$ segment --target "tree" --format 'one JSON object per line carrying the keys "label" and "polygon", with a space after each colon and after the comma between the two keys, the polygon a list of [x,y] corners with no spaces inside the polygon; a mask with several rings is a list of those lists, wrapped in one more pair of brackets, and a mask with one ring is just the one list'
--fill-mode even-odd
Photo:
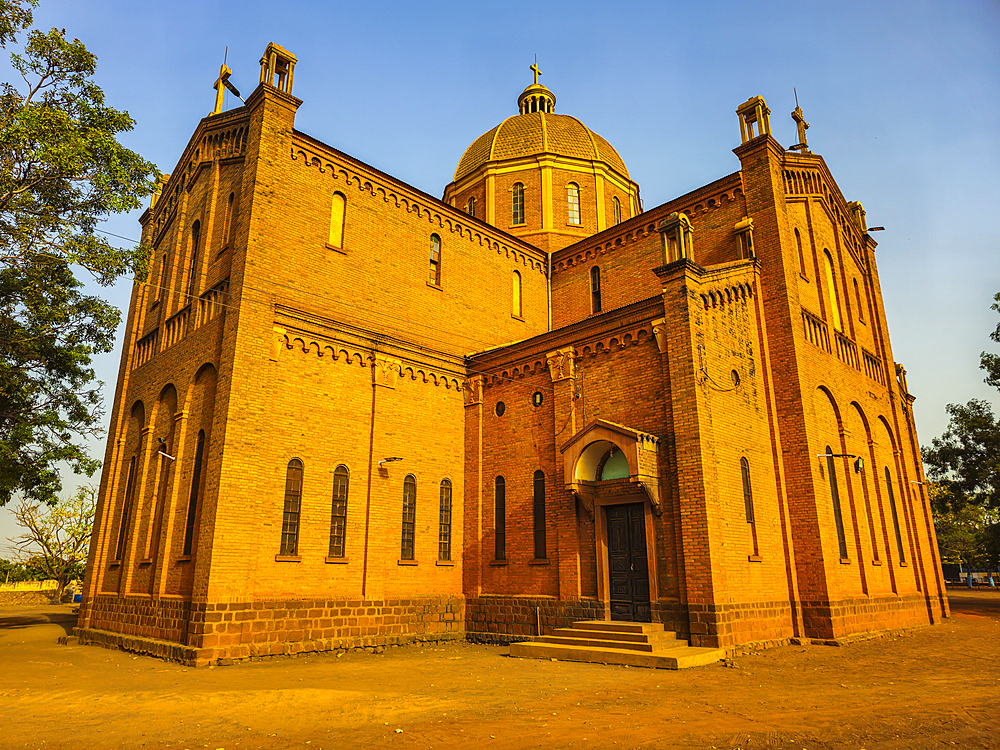
{"label": "tree", "polygon": [[996,521],[983,507],[967,504],[960,509],[937,514],[934,521],[942,562],[961,563],[968,569],[985,567],[987,563],[986,554],[987,531]]}
{"label": "tree", "polygon": [[[964,405],[950,404],[945,407],[950,417],[949,425],[941,438],[934,438],[930,447],[924,446],[922,450],[923,460],[928,469],[928,477],[938,485],[939,491],[930,497],[936,514],[957,511],[969,504],[992,510],[1000,510],[1000,418],[995,417],[989,402],[973,399]],[[980,367],[988,373],[985,382],[1000,389],[1000,355],[982,352]],[[1000,323],[990,337],[1000,344]],[[994,298],[993,309],[1000,313],[1000,292]]]}
{"label": "tree", "polygon": [[[75,272],[83,269],[104,286],[129,273],[144,281],[149,248],[117,248],[95,233],[98,223],[112,214],[135,209],[154,188],[157,168],[117,142],[118,134],[133,129],[129,114],[104,105],[104,94],[93,80],[97,60],[79,40],[67,41],[64,31],[54,30],[29,32],[23,54],[12,54],[12,65],[23,80],[19,88],[10,83],[0,84],[0,506],[17,494],[31,502],[55,503],[62,488],[58,466],[65,462],[77,473],[92,475],[100,463],[88,455],[83,440],[101,434],[101,385],[90,366],[91,354],[111,351],[121,311],[99,298],[83,294]],[[0,0],[0,46],[5,46],[31,23],[31,9],[37,0]]]}
{"label": "tree", "polygon": [[17,560],[29,568],[33,567],[44,573],[44,577],[57,580],[60,593],[71,579],[82,577],[89,548],[96,505],[97,488],[92,485],[81,485],[73,496],[52,506],[20,499],[13,511],[17,524],[25,529],[24,533],[8,540],[15,546]]}

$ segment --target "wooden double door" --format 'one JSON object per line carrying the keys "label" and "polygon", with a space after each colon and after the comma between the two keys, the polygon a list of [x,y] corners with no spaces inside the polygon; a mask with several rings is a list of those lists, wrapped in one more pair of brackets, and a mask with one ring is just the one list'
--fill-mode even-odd
{"label": "wooden double door", "polygon": [[643,503],[605,506],[607,522],[610,608],[612,620],[640,621],[649,622],[651,618],[649,573],[645,523],[645,509]]}

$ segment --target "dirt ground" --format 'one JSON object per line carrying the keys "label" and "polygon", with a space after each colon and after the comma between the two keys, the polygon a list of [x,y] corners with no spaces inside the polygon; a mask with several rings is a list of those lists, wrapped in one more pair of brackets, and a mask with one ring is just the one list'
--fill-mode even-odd
{"label": "dirt ground", "polygon": [[732,664],[672,671],[508,658],[506,648],[457,643],[388,649],[382,656],[362,653],[327,654],[199,670],[92,646],[61,646],[55,642],[75,624],[71,606],[0,609],[0,748],[163,748],[190,749],[297,748],[304,750],[355,748],[611,748],[629,750],[660,748],[779,748],[817,750],[832,748],[1000,748],[1000,592],[950,590],[953,616],[943,624],[843,646],[787,646],[736,659]]}

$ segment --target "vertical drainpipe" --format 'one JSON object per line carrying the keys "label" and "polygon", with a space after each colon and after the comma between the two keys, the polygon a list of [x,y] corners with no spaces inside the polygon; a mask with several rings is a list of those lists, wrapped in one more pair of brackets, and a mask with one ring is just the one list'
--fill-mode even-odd
{"label": "vertical drainpipe", "polygon": [[547,256],[548,271],[547,274],[547,288],[548,330],[552,331],[552,253],[548,251]]}

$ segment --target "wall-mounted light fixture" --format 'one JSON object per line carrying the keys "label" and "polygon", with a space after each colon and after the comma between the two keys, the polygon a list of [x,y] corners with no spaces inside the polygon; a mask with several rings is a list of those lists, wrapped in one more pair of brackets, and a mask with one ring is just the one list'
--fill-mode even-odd
{"label": "wall-mounted light fixture", "polygon": [[864,468],[864,459],[861,457],[854,454],[817,454],[817,457],[821,457],[825,458],[832,457],[834,458],[839,457],[846,457],[855,459],[853,466],[856,473],[861,473]]}
{"label": "wall-mounted light fixture", "polygon": [[401,457],[387,457],[382,459],[378,462],[380,467],[386,463],[398,461],[402,461],[404,459]]}
{"label": "wall-mounted light fixture", "polygon": [[168,459],[172,461],[176,461],[176,458],[166,453],[166,442],[164,438],[160,437],[158,438],[159,446],[159,454]]}

